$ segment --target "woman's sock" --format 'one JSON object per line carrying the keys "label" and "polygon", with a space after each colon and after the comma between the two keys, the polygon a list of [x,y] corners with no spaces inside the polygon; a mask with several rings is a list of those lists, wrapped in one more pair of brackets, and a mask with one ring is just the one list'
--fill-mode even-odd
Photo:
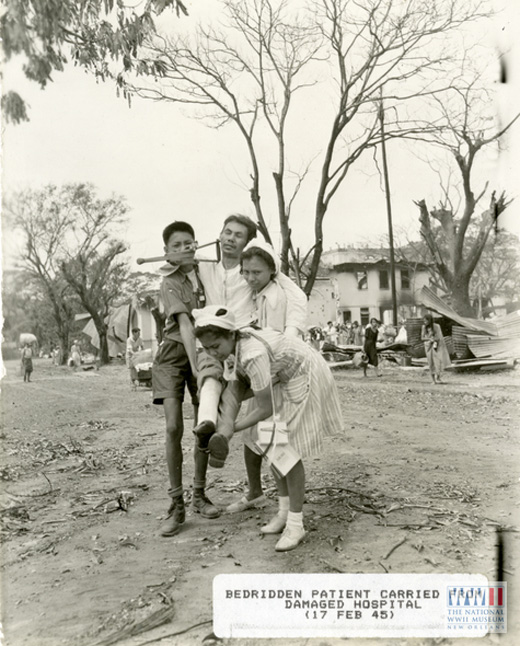
{"label": "woman's sock", "polygon": [[287,519],[287,527],[302,528],[303,530],[303,512],[293,512],[289,511]]}

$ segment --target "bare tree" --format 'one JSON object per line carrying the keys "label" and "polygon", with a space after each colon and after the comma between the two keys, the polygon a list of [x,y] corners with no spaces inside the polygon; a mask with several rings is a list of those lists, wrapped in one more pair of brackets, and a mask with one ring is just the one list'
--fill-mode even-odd
{"label": "bare tree", "polygon": [[[460,314],[471,316],[475,314],[470,301],[470,281],[485,248],[489,236],[494,226],[498,231],[498,219],[510,203],[503,192],[498,196],[496,190],[489,190],[489,181],[476,188],[475,173],[478,159],[486,149],[498,146],[502,137],[517,120],[520,114],[504,125],[496,125],[492,102],[480,84],[480,80],[477,76],[465,87],[454,88],[437,105],[443,125],[435,137],[426,141],[447,151],[453,162],[459,181],[441,187],[442,196],[437,207],[429,209],[424,199],[415,202],[419,209],[420,231],[429,251],[431,260],[451,299],[452,305]],[[460,199],[455,191],[460,186]],[[481,208],[484,199],[487,204]]]}
{"label": "bare tree", "polygon": [[520,302],[520,242],[516,236],[504,230],[499,230],[496,234],[492,233],[489,238],[473,274],[470,285],[470,298],[479,305],[477,314],[483,314],[485,305],[494,312],[496,297],[503,296],[507,305]]}
{"label": "bare tree", "polygon": [[100,341],[100,358],[102,363],[109,362],[106,321],[111,307],[121,294],[123,284],[127,271],[126,261],[119,259],[126,246],[113,237],[114,230],[123,224],[127,208],[122,198],[114,197],[102,200],[96,197],[94,186],[87,184],[73,184],[62,187],[48,186],[39,191],[25,191],[17,195],[7,203],[7,210],[13,218],[13,224],[21,233],[24,239],[21,260],[22,266],[45,292],[52,305],[61,341],[67,351],[72,314],[77,312],[78,303],[92,316]]}
{"label": "bare tree", "polygon": [[[381,143],[381,130],[378,116],[382,99],[387,109],[386,137],[390,138],[437,128],[435,123],[408,119],[402,106],[444,90],[450,85],[445,71],[450,57],[445,43],[449,32],[484,15],[479,2],[461,3],[454,0],[411,0],[405,3],[392,0],[371,0],[361,3],[350,0],[325,0],[297,12],[284,0],[256,0],[246,3],[235,0],[226,0],[223,29],[199,27],[193,37],[156,37],[150,45],[150,56],[142,61],[157,71],[157,81],[150,85],[133,85],[133,90],[143,97],[200,107],[196,115],[208,117],[216,128],[232,123],[243,137],[250,158],[251,196],[261,232],[270,239],[260,198],[267,190],[263,172],[266,132],[271,133],[273,145],[270,166],[282,240],[282,267],[286,272],[291,256],[294,269],[305,266],[305,292],[310,293],[316,276],[323,247],[323,220],[352,166],[363,153]],[[298,258],[292,244],[290,218],[296,198],[315,156],[320,169],[314,188],[314,246],[303,259]],[[318,153],[301,162],[300,151],[306,132],[290,130],[291,115],[306,109],[306,91],[316,96],[320,85],[321,113],[308,113],[308,123],[328,121],[329,129]]]}

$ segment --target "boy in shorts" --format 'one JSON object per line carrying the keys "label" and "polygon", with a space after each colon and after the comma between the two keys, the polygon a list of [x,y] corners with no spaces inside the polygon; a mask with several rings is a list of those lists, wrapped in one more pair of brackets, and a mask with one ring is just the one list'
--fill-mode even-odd
{"label": "boy in shorts", "polygon": [[[160,268],[163,276],[160,291],[166,317],[164,335],[152,367],[153,404],[163,404],[166,426],[166,456],[170,485],[168,493],[172,500],[167,517],[161,526],[160,532],[161,536],[172,536],[178,532],[185,518],[182,478],[183,453],[182,448],[183,426],[182,404],[186,385],[190,393],[197,417],[198,406],[197,391],[197,366],[195,341],[191,311],[198,306],[195,290],[189,275],[195,267],[194,257],[197,244],[193,229],[187,222],[172,222],[163,230],[164,252],[171,267]],[[205,495],[208,454],[195,446],[194,454],[195,466],[192,505],[192,510],[206,518],[217,518],[221,513]]]}

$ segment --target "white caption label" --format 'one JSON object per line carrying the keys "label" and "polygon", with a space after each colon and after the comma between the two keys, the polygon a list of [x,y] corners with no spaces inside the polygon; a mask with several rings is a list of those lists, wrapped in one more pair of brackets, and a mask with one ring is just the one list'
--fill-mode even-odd
{"label": "white caption label", "polygon": [[221,638],[252,637],[275,638],[318,637],[481,637],[490,632],[506,632],[506,583],[488,583],[486,576],[475,574],[222,574],[215,577],[213,587],[214,633]]}

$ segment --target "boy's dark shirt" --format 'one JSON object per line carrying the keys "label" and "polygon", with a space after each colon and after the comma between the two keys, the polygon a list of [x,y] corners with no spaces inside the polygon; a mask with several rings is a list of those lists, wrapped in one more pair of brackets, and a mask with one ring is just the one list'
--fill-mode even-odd
{"label": "boy's dark shirt", "polygon": [[191,317],[191,312],[198,304],[194,286],[187,274],[177,269],[177,270],[163,277],[160,288],[160,294],[164,307],[164,311],[167,318],[164,333],[164,338],[173,340],[183,345],[183,343],[177,318],[178,313],[186,313]]}

